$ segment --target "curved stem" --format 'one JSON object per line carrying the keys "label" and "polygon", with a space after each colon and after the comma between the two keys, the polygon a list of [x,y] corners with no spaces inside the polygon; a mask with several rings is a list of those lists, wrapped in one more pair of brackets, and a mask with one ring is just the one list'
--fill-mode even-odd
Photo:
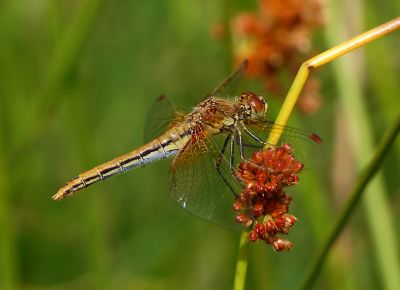
{"label": "curved stem", "polygon": [[397,118],[397,119],[379,143],[371,161],[362,174],[354,188],[346,205],[343,209],[330,234],[325,244],[315,259],[302,285],[301,289],[310,289],[313,285],[321,270],[322,266],[325,261],[330,250],[337,239],[347,224],[354,210],[359,203],[365,188],[378,170],[381,164],[400,131],[400,113]]}
{"label": "curved stem", "polygon": [[[340,118],[346,120],[346,130],[349,143],[349,147],[353,154],[355,169],[359,172],[364,169],[368,161],[366,157],[373,156],[376,147],[374,133],[373,114],[377,114],[378,110],[389,118],[390,108],[376,106],[369,108],[366,104],[365,92],[362,88],[364,83],[362,79],[368,76],[363,75],[364,58],[361,54],[357,61],[351,58],[338,60],[332,64],[332,71],[337,89],[338,105],[343,114]],[[398,239],[396,235],[395,214],[391,207],[385,180],[387,176],[382,172],[378,172],[366,190],[362,200],[363,210],[363,218],[368,229],[372,262],[376,268],[379,281],[384,289],[397,289],[400,284],[400,266],[398,244]],[[330,0],[330,15],[332,20],[330,25],[326,27],[324,35],[327,44],[331,45],[344,36],[348,31],[348,26],[343,24],[338,16],[342,15],[347,8],[334,0]],[[362,27],[362,18],[352,19],[353,25]],[[397,109],[392,114],[391,119],[397,118],[398,106],[393,106]],[[397,17],[395,27],[399,26],[400,22]],[[390,72],[379,72],[384,77]],[[392,98],[397,94],[391,93]],[[375,55],[379,59],[383,58]],[[390,120],[387,125],[391,124]]]}
{"label": "curved stem", "polygon": [[248,236],[247,232],[243,232],[241,235],[239,247],[238,256],[236,266],[234,285],[233,289],[236,290],[243,290],[245,286],[245,283],[247,271],[247,266],[248,260],[247,262],[248,254]]}
{"label": "curved stem", "polygon": [[[293,109],[312,69],[319,67],[355,49],[368,43],[393,31],[400,28],[400,17],[398,17],[390,21],[340,44],[308,60],[302,64],[288,93],[283,104],[276,120],[277,124],[282,125],[286,124]],[[235,290],[244,289],[245,279],[247,268],[247,233],[243,233],[241,237],[239,249],[234,287]],[[277,144],[281,134],[277,133],[269,136],[267,142],[269,144]]]}
{"label": "curved stem", "polygon": [[[308,77],[312,69],[319,67],[353,50],[368,43],[393,31],[400,28],[400,16],[390,21],[355,37],[336,46],[308,60],[302,64],[288,93],[276,120],[277,124],[282,125],[286,124]],[[268,143],[275,144],[279,141],[280,134],[276,134],[269,136]]]}

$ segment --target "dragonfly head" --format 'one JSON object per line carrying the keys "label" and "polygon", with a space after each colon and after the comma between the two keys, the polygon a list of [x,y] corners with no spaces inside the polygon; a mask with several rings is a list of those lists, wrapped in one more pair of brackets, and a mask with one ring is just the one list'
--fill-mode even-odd
{"label": "dragonfly head", "polygon": [[254,93],[250,92],[246,92],[241,94],[239,101],[241,105],[244,109],[247,116],[255,120],[259,120],[264,118],[268,110],[268,105],[263,96],[259,96]]}

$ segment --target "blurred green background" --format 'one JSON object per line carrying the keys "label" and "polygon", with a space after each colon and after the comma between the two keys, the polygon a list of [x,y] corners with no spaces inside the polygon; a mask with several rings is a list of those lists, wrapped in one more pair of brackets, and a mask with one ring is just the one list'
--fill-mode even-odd
{"label": "blurred green background", "polygon": [[[60,186],[78,173],[141,145],[146,112],[156,97],[165,93],[182,108],[189,109],[232,70],[232,57],[228,41],[212,39],[210,32],[215,23],[229,21],[230,17],[243,11],[256,11],[257,1],[204,1],[186,0],[164,1],[118,1],[84,0],[55,1],[47,0],[23,1],[2,0],[0,4],[0,289],[232,289],[239,235],[195,217],[178,207],[168,196],[170,159],[118,176],[87,189],[78,195],[58,203],[50,199]],[[324,159],[317,169],[305,172],[293,195],[294,199],[291,212],[300,219],[289,235],[295,247],[291,252],[277,253],[263,243],[251,245],[247,289],[297,289],[312,258],[321,246],[362,167],[371,157],[362,134],[370,131],[372,144],[376,143],[399,111],[400,81],[399,31],[314,72],[320,81],[324,104],[316,114],[307,116],[295,111],[289,125],[318,133],[324,140]],[[316,289],[387,289],[399,280],[387,268],[398,269],[400,224],[393,222],[400,218],[399,171],[400,145],[398,141],[383,166],[382,185],[373,193],[381,199],[359,207],[324,268]],[[332,1],[326,4],[326,26],[314,35],[314,50],[318,52],[400,15],[399,1],[350,1]],[[277,115],[282,99],[270,99],[271,119]],[[346,103],[346,91],[350,99],[360,94],[359,103]],[[358,109],[367,117],[367,123],[357,114]]]}

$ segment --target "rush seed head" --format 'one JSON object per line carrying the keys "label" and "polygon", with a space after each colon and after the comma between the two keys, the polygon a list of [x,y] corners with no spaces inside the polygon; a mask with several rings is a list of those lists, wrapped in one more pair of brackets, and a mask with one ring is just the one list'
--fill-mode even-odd
{"label": "rush seed head", "polygon": [[292,248],[291,242],[281,239],[277,234],[288,234],[290,229],[298,219],[292,215],[288,214],[291,197],[287,196],[284,190],[285,187],[298,183],[299,179],[297,174],[303,169],[303,165],[300,161],[296,160],[292,154],[292,146],[289,144],[283,144],[279,147],[272,147],[259,152],[255,152],[250,160],[240,163],[235,173],[238,178],[243,181],[243,190],[239,194],[233,205],[233,209],[237,212],[236,221],[248,227],[252,227],[249,233],[249,240],[254,241],[263,240],[272,246],[276,251],[289,250]]}

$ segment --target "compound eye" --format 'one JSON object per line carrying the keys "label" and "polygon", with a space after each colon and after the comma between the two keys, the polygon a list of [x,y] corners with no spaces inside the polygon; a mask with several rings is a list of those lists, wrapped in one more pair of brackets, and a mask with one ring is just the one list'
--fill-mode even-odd
{"label": "compound eye", "polygon": [[259,114],[263,114],[265,109],[265,104],[264,100],[260,97],[255,96],[251,96],[249,102],[251,107],[254,109],[255,113]]}

